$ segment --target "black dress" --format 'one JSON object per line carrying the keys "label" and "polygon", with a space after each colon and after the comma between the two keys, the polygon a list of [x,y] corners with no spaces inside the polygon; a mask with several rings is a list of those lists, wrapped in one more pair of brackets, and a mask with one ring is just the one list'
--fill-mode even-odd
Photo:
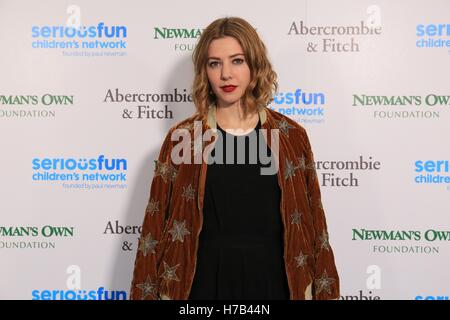
{"label": "black dress", "polygon": [[[200,234],[196,271],[189,299],[193,300],[204,299],[289,299],[289,291],[283,257],[283,229],[280,212],[281,191],[278,184],[276,173],[269,175],[260,175],[260,167],[270,167],[270,164],[263,164],[259,155],[256,160],[249,158],[249,154],[259,154],[254,142],[263,139],[266,156],[271,156],[270,149],[266,146],[263,136],[258,134],[262,123],[258,122],[256,128],[251,132],[243,136],[236,136],[228,133],[218,126],[224,140],[219,139],[209,159],[219,156],[218,150],[222,149],[224,153],[223,164],[217,163],[208,164],[205,189],[204,207],[203,212],[204,218],[202,230]],[[237,153],[238,145],[245,141],[245,164],[237,163]],[[226,141],[234,142],[234,159],[226,160]]]}

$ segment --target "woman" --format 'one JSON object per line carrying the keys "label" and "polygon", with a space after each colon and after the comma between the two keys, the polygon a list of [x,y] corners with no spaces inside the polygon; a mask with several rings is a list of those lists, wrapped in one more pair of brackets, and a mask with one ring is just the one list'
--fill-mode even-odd
{"label": "woman", "polygon": [[[267,57],[265,46],[251,25],[241,18],[223,18],[212,22],[204,31],[193,53],[195,72],[193,95],[197,111],[193,116],[177,124],[169,130],[157,160],[136,259],[131,291],[131,299],[335,299],[339,297],[339,281],[332,250],[329,244],[327,229],[311,147],[306,132],[299,124],[267,107],[277,88],[276,76]],[[193,138],[192,147],[186,149],[186,137]]]}

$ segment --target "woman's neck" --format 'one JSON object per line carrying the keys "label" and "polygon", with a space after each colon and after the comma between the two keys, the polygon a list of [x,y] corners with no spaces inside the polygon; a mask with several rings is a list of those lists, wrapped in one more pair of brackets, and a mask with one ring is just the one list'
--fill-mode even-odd
{"label": "woman's neck", "polygon": [[237,130],[235,129],[247,130],[255,128],[259,120],[258,112],[248,113],[245,115],[243,107],[241,104],[236,104],[224,107],[222,106],[217,106],[216,111],[216,121],[221,128],[226,129],[230,129]]}

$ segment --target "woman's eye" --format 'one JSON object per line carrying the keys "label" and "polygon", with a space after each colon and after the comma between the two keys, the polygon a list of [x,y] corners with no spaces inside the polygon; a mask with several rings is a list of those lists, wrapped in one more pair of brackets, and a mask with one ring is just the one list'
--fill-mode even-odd
{"label": "woman's eye", "polygon": [[244,60],[239,58],[232,61],[237,62],[237,64],[241,64],[245,61]]}
{"label": "woman's eye", "polygon": [[217,62],[215,61],[211,62],[210,61],[209,66],[212,67],[216,66]]}

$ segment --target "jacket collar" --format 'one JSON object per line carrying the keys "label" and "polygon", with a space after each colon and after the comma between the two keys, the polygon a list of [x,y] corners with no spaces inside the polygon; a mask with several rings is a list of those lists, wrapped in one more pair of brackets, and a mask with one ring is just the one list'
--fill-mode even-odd
{"label": "jacket collar", "polygon": [[[216,103],[211,103],[208,109],[207,120],[207,124],[209,128],[213,129],[217,129],[216,114]],[[259,112],[259,118],[262,126],[266,121],[267,119],[267,112],[265,108],[261,108]]]}

